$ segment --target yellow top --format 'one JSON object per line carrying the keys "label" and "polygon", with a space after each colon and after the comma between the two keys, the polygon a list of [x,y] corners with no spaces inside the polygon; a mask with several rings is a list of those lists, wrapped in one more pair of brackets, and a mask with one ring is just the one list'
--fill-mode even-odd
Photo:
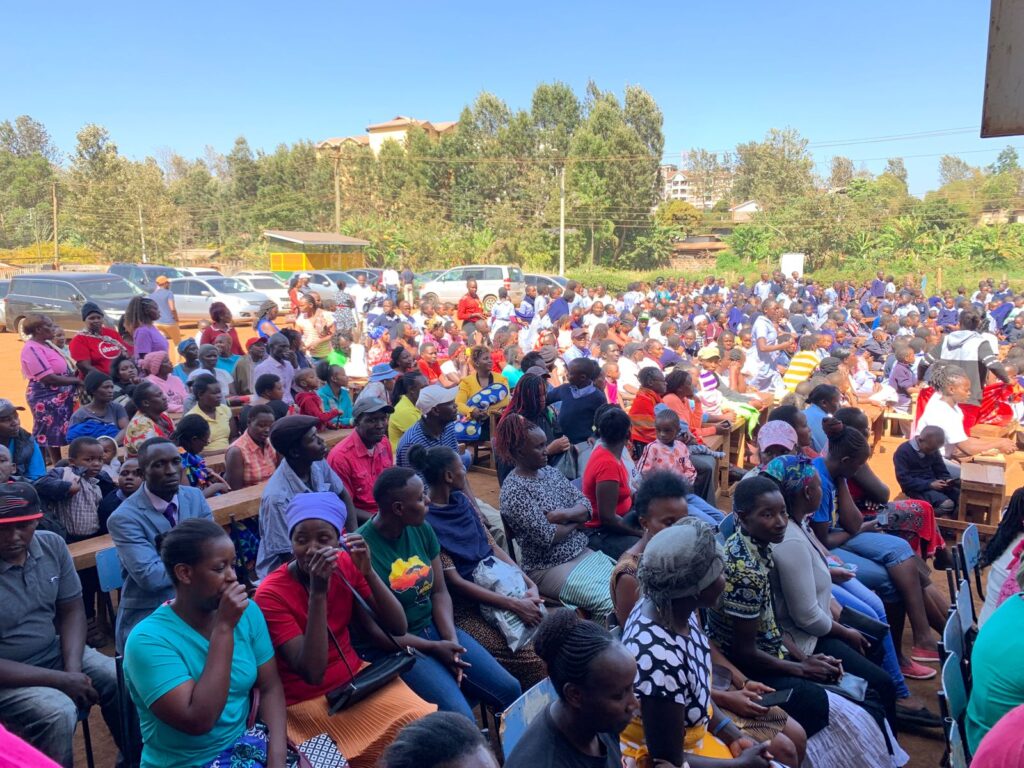
{"label": "yellow top", "polygon": [[200,415],[210,425],[210,441],[204,452],[225,450],[229,447],[230,429],[230,422],[232,415],[231,408],[221,403],[216,409],[215,416],[211,418],[196,405],[187,413]]}
{"label": "yellow top", "polygon": [[393,451],[397,454],[398,443],[406,431],[414,425],[421,416],[420,410],[409,400],[408,396],[403,395],[395,406],[395,411],[389,416],[388,435]]}
{"label": "yellow top", "polygon": [[[467,405],[468,400],[482,389],[475,371],[474,371],[460,381],[455,401],[459,414],[463,416],[469,416],[473,409]],[[497,413],[504,409],[508,404],[510,396],[506,395],[504,399],[486,410],[490,413]],[[500,374],[492,373],[492,384],[503,384],[511,392],[507,379]]]}

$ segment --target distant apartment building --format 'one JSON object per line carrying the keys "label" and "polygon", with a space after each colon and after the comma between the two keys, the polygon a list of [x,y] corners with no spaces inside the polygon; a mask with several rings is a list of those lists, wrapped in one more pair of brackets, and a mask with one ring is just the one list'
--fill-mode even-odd
{"label": "distant apartment building", "polygon": [[663,184],[662,201],[679,200],[688,203],[701,210],[709,210],[722,199],[727,197],[731,184],[731,179],[727,174],[723,174],[714,179],[708,187],[702,190],[701,185],[685,170],[675,165],[662,165],[661,169]]}
{"label": "distant apartment building", "polygon": [[317,150],[336,150],[347,144],[358,146],[368,146],[374,154],[378,155],[385,141],[393,140],[404,146],[409,130],[414,127],[424,130],[430,139],[437,139],[442,135],[451,131],[457,126],[457,122],[451,121],[433,122],[400,115],[388,121],[367,126],[365,135],[330,138],[317,143]]}

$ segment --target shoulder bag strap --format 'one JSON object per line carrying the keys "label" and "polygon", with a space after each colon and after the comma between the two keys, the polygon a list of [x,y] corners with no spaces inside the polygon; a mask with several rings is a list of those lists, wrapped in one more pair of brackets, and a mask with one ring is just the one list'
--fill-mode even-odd
{"label": "shoulder bag strap", "polygon": [[[335,569],[334,573],[339,577],[349,590],[357,604],[368,614],[371,619],[393,644],[396,650],[403,653],[408,651],[398,644],[393,635],[382,625],[375,612],[363,597],[342,572],[340,569]],[[328,625],[328,630],[335,647],[341,652],[340,646],[337,641]]]}

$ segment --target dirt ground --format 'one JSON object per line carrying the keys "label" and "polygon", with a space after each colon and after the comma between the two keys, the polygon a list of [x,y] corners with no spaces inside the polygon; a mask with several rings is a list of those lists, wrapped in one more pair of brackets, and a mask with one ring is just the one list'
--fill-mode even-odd
{"label": "dirt ground", "polygon": [[[2,333],[0,337],[0,360],[8,360],[8,364],[0,366],[0,396],[10,399],[19,405],[25,405],[25,386],[20,371],[21,343],[13,333]],[[910,768],[932,768],[939,765],[943,751],[940,731],[929,731],[900,733],[900,744],[911,756]],[[94,707],[90,719],[94,753],[97,768],[110,768],[114,766],[116,751],[98,710]],[[893,471],[891,454],[899,444],[899,440],[885,438],[870,463],[883,480],[893,488],[897,487]],[[473,472],[471,476],[472,487],[479,496],[494,506],[498,506],[498,490],[496,478],[487,474]],[[908,681],[911,691],[922,699],[931,710],[937,711],[936,692],[938,688],[937,677],[929,681]],[[76,767],[81,768],[87,765],[80,731],[76,738]],[[935,573],[932,580],[944,594],[948,594],[944,573]],[[22,425],[31,431],[31,415],[22,414]],[[251,332],[248,328],[239,328],[239,335],[245,340]],[[719,506],[728,510],[728,499],[722,498]],[[909,654],[910,636],[909,630],[904,638]]]}

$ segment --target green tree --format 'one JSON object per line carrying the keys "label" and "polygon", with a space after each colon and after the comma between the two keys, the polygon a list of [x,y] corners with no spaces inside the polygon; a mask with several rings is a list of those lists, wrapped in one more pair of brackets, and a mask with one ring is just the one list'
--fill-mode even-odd
{"label": "green tree", "polygon": [[831,170],[829,180],[829,187],[834,190],[847,187],[854,178],[854,166],[852,160],[846,157],[840,156],[834,156],[831,161]]}
{"label": "green tree", "polygon": [[888,158],[883,174],[891,176],[897,179],[903,183],[905,188],[909,179],[903,158],[899,157]]}
{"label": "green tree", "polygon": [[670,200],[661,204],[656,211],[654,218],[657,225],[664,228],[674,228],[684,236],[696,233],[702,225],[703,215],[698,209],[689,203],[679,200]]}
{"label": "green tree", "polygon": [[0,123],[0,152],[5,152],[20,158],[27,158],[35,155],[39,155],[51,163],[55,163],[59,160],[60,152],[53,143],[49,134],[44,125],[27,115],[20,115],[12,124],[8,119]]}
{"label": "green tree", "polygon": [[1013,173],[1019,172],[1021,168],[1017,151],[1013,146],[1006,146],[999,154],[993,164],[988,167],[988,172],[992,174]]}
{"label": "green tree", "polygon": [[940,181],[943,186],[948,185],[955,182],[968,180],[975,176],[977,172],[962,159],[953,155],[945,155],[940,158],[939,165],[939,173]]}
{"label": "green tree", "polygon": [[736,151],[737,160],[733,194],[736,199],[754,199],[765,210],[779,207],[788,201],[806,194],[813,187],[813,160],[807,150],[807,140],[801,137],[794,128],[771,129],[762,142],[750,142],[738,145]]}

